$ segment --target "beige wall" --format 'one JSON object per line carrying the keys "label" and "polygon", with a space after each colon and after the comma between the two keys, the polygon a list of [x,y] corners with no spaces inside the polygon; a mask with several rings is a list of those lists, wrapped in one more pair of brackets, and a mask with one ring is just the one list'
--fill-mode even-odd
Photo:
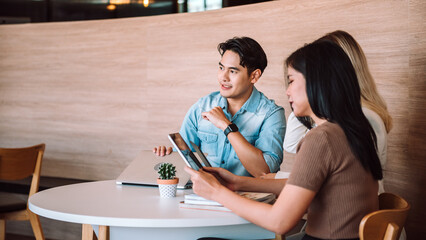
{"label": "beige wall", "polygon": [[[157,144],[168,144],[167,133],[178,130],[186,111],[198,98],[217,89],[216,72],[219,55],[215,49],[218,43],[234,36],[250,36],[259,41],[268,55],[269,64],[257,87],[280,105],[285,106],[287,116],[290,110],[284,94],[283,70],[282,65],[284,58],[299,47],[329,32],[339,29],[348,31],[359,41],[367,56],[373,75],[394,119],[394,128],[389,136],[388,162],[385,174],[386,188],[407,198],[413,206],[407,226],[408,236],[412,239],[426,234],[422,224],[426,216],[423,204],[426,194],[424,189],[426,168],[425,133],[426,60],[425,55],[426,38],[425,29],[426,2],[421,0],[405,1],[363,1],[343,0],[307,1],[287,0],[237,7],[208,12],[110,20],[12,25],[0,25],[0,145],[4,147],[25,146],[43,142],[47,145],[42,175],[89,179],[114,179],[137,154],[141,149],[150,149]],[[291,156],[287,155],[283,168],[291,168]]]}

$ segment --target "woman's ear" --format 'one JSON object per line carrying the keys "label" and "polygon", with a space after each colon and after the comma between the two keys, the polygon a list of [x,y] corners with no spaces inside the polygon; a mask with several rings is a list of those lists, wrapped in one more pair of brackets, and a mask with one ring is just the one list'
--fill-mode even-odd
{"label": "woman's ear", "polygon": [[257,69],[253,71],[250,75],[250,82],[254,84],[258,81],[262,73],[260,69]]}

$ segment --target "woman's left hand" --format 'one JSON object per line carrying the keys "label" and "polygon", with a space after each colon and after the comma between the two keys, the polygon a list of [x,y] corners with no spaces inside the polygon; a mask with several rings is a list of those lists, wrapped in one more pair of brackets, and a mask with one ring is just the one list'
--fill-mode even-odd
{"label": "woman's left hand", "polygon": [[188,173],[190,174],[192,183],[193,183],[192,188],[194,192],[194,193],[207,199],[210,199],[215,200],[213,198],[220,189],[224,187],[218,180],[217,178],[210,173],[207,172],[202,169],[198,170],[200,171],[195,171],[195,170],[186,166],[184,170]]}

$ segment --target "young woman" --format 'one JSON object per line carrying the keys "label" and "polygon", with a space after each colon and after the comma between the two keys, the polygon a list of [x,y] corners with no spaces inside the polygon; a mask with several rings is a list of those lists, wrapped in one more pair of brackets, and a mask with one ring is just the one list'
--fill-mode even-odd
{"label": "young woman", "polygon": [[[337,44],[329,41],[322,41],[308,44],[290,55],[286,62],[288,86],[286,93],[297,117],[309,116],[315,123],[316,127],[309,131],[299,144],[294,165],[289,180],[262,179],[237,176],[221,168],[207,168],[197,171],[188,168],[184,169],[191,175],[194,193],[219,202],[240,216],[262,227],[283,235],[293,228],[307,210],[308,214],[306,233],[303,239],[358,239],[358,230],[361,219],[367,214],[378,209],[378,180],[382,179],[382,171],[375,147],[375,133],[361,110],[360,90],[355,71],[347,55]],[[272,192],[279,196],[276,202],[272,205],[252,201],[235,194],[234,190]]]}
{"label": "young woman", "polygon": [[[316,41],[328,40],[337,44],[343,49],[350,59],[356,73],[361,92],[361,101],[363,113],[367,118],[375,133],[377,140],[377,151],[383,169],[386,165],[387,153],[387,135],[390,131],[392,127],[392,119],[389,113],[385,102],[378,92],[375,82],[369,69],[365,55],[361,47],[355,39],[349,33],[339,30],[327,34]],[[310,123],[305,119],[298,118],[292,113],[288,116],[286,133],[284,140],[284,148],[287,152],[296,153],[297,146],[308,131],[308,127],[305,125]],[[275,178],[285,178],[289,175],[282,172],[277,172]],[[379,193],[384,192],[383,182],[379,180]],[[267,178],[273,178],[275,174],[268,174]]]}

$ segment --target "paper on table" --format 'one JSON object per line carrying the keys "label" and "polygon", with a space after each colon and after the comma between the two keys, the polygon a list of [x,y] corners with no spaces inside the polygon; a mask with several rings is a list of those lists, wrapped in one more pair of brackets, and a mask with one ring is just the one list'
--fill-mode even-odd
{"label": "paper on table", "polygon": [[[229,212],[230,210],[219,203],[215,201],[209,200],[206,199],[196,194],[188,194],[186,195],[185,196],[185,200],[181,202],[179,204],[181,208],[185,208],[205,210],[209,210],[222,211]],[[244,197],[257,201],[262,202],[269,203],[273,202],[274,199],[275,201],[275,195],[271,193],[244,192],[236,192],[239,194]]]}

